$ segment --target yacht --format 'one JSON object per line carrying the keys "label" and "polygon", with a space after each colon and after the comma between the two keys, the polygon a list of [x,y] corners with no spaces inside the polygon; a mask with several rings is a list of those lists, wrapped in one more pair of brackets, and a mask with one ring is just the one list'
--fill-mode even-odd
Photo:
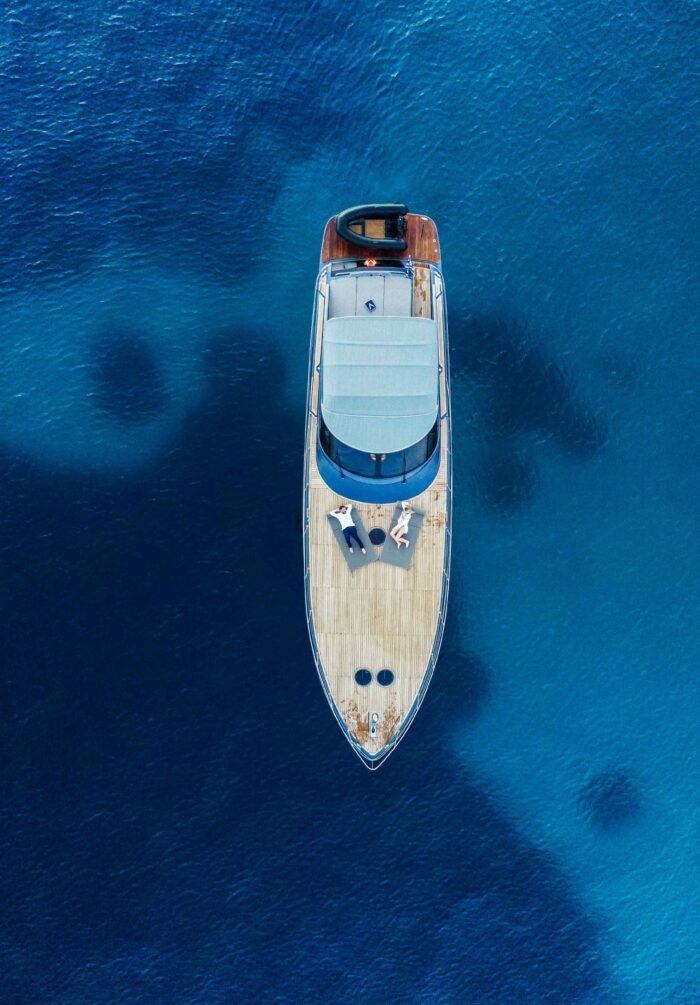
{"label": "yacht", "polygon": [[325,227],[313,310],[306,415],[303,541],[307,622],[312,650],[322,687],[335,717],[350,744],[367,767],[376,769],[401,741],[424,699],[434,670],[444,630],[449,581],[452,495],[451,426],[446,305],[437,227],[429,217],[409,212],[404,204],[355,206],[331,218]]}

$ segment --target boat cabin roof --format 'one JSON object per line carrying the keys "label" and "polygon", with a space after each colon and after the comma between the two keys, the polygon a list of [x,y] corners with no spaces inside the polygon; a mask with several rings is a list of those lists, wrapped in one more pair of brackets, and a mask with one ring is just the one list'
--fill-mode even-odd
{"label": "boat cabin roof", "polygon": [[419,441],[429,433],[437,418],[438,408],[438,343],[436,322],[427,318],[365,315],[330,318],[325,322],[321,363],[321,410],[324,421],[333,436],[351,448],[370,453],[389,453],[406,449]]}

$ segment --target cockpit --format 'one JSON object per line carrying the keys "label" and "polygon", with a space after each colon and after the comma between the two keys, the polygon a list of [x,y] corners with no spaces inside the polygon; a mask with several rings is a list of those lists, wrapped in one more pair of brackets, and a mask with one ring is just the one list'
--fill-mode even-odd
{"label": "cockpit", "polygon": [[437,323],[432,316],[416,315],[413,310],[413,280],[406,268],[354,269],[335,273],[331,276],[320,363],[319,465],[329,474],[376,486],[407,481],[436,458],[440,436],[438,334]]}
{"label": "cockpit", "polygon": [[322,450],[330,461],[345,472],[367,479],[384,479],[405,480],[418,469],[427,463],[435,453],[438,443],[438,424],[437,420],[426,436],[416,443],[402,450],[388,452],[376,451],[369,452],[358,450],[344,443],[332,434],[321,417],[320,430],[320,442]]}

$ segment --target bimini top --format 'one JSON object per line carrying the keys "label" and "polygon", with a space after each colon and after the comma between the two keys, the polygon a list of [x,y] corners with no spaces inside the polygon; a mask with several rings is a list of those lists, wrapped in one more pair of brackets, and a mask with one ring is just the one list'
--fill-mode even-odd
{"label": "bimini top", "polygon": [[388,453],[406,449],[426,436],[436,421],[438,410],[438,355],[436,322],[427,318],[380,316],[332,317],[325,323],[321,369],[321,410],[324,422],[332,434],[343,443],[359,451]]}

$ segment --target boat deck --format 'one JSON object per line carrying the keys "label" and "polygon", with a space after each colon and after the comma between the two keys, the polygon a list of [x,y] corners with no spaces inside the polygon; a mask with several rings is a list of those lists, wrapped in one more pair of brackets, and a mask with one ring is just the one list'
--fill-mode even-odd
{"label": "boat deck", "polygon": [[[440,264],[440,249],[436,225],[430,218],[409,212],[406,216],[407,224],[407,231],[406,235],[407,249],[399,253],[379,249],[374,253],[377,258],[409,257],[415,261],[423,261],[436,264]],[[362,249],[350,244],[337,234],[335,224],[336,216],[328,221],[325,229],[321,255],[321,264],[334,260],[365,258],[373,255],[372,248]],[[385,236],[384,220],[366,221],[366,235],[381,238]]]}
{"label": "boat deck", "polygon": [[[442,632],[449,563],[449,518],[450,490],[449,417],[443,418],[440,465],[437,477],[427,490],[411,500],[414,507],[426,513],[410,570],[376,561],[351,573],[329,526],[327,514],[345,501],[325,484],[316,465],[318,378],[323,326],[322,315],[317,321],[312,379],[306,463],[308,480],[307,541],[307,564],[310,629],[318,650],[318,661],[331,699],[351,735],[370,757],[379,755],[418,706],[431,675]],[[395,508],[394,502],[386,504],[353,503],[367,531],[379,526],[388,534]],[[421,269],[414,276],[414,314],[431,316],[430,269]],[[438,313],[441,415],[449,411],[442,309]],[[396,676],[390,687],[383,687],[376,682],[376,672],[387,666]],[[355,683],[354,671],[365,666],[373,673],[372,683],[363,687]],[[369,736],[369,714],[379,712],[377,736]],[[441,294],[442,282],[438,273],[434,280]],[[322,279],[321,298],[327,292]]]}

